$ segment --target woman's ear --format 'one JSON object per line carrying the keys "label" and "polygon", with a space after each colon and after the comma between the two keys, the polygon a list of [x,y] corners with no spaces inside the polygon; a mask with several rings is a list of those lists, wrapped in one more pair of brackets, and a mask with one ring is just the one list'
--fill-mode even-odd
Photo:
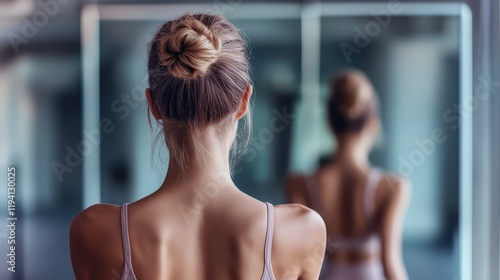
{"label": "woman's ear", "polygon": [[237,120],[241,119],[241,118],[247,114],[249,108],[250,100],[251,97],[253,92],[253,86],[250,84],[248,84],[243,94],[242,102],[241,103],[240,107],[237,112],[236,117]]}
{"label": "woman's ear", "polygon": [[145,93],[149,108],[153,116],[156,120],[162,120],[161,115],[157,106],[154,102],[152,97],[150,88],[147,88],[145,92]]}

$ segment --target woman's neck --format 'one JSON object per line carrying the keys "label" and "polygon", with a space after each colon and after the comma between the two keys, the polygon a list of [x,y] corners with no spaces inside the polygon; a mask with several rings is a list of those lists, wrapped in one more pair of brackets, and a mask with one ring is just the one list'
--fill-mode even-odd
{"label": "woman's neck", "polygon": [[229,160],[230,146],[230,141],[221,140],[215,129],[207,129],[196,138],[197,146],[202,148],[195,149],[195,145],[188,145],[186,151],[186,159],[181,160],[174,158],[170,158],[166,177],[162,186],[167,188],[172,185],[181,183],[185,183],[189,185],[197,185],[204,184],[209,181],[232,182]]}
{"label": "woman's neck", "polygon": [[371,149],[368,139],[366,139],[361,135],[357,136],[349,136],[337,137],[338,142],[337,150],[333,156],[334,160],[349,165],[364,169],[370,166],[368,157]]}

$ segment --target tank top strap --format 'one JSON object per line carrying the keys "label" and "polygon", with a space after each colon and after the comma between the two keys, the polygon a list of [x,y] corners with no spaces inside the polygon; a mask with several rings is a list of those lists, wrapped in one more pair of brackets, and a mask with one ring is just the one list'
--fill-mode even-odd
{"label": "tank top strap", "polygon": [[126,203],[121,206],[121,229],[125,263],[124,264],[124,270],[122,274],[122,280],[129,280],[136,279],[135,275],[132,268],[131,256],[131,252],[129,236],[128,221],[128,204],[130,203]]}
{"label": "tank top strap", "polygon": [[365,207],[365,213],[367,218],[371,218],[374,213],[375,209],[374,204],[374,197],[376,189],[380,181],[383,177],[383,173],[378,169],[377,168],[373,168],[370,172],[370,173],[367,180],[365,191],[365,197],[364,201]]}
{"label": "tank top strap", "polygon": [[274,227],[274,208],[272,204],[266,202],[267,210],[267,227],[266,232],[265,249],[264,262],[265,260],[264,273],[262,279],[269,280],[273,280],[275,279],[272,268],[271,256],[272,250],[273,233]]}

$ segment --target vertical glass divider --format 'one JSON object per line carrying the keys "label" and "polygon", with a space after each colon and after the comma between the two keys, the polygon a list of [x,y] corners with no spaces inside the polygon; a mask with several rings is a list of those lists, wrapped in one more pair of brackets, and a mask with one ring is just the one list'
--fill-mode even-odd
{"label": "vertical glass divider", "polygon": [[[472,153],[473,145],[473,140],[472,115],[468,118],[463,118],[459,136],[460,140],[459,181],[459,186],[460,190],[459,194],[459,229],[460,251],[460,279],[464,280],[468,280],[472,279],[472,246],[473,224],[472,220],[473,208],[472,201],[473,195],[472,184],[473,186],[472,175],[473,169],[472,165],[473,159]],[[472,16],[471,11],[466,4],[462,4],[460,15],[460,68],[460,102],[462,107],[464,101],[472,97]]]}
{"label": "vertical glass divider", "polygon": [[294,165],[302,170],[312,168],[317,164],[316,159],[319,158],[320,110],[320,53],[321,31],[321,3],[317,2],[304,5],[301,16],[301,60],[301,94],[302,104],[301,108],[302,112],[297,129],[300,131],[297,145],[301,145],[295,150],[300,152],[297,159],[301,159]]}
{"label": "vertical glass divider", "polygon": [[[82,64],[83,81],[82,98],[83,127],[82,136],[84,131],[90,132],[96,130],[100,132],[100,96],[99,49],[99,11],[97,5],[88,5],[83,8],[81,19]],[[93,204],[101,202],[101,187],[100,164],[100,142],[95,145],[91,145],[89,154],[83,157],[83,188],[83,209]]]}

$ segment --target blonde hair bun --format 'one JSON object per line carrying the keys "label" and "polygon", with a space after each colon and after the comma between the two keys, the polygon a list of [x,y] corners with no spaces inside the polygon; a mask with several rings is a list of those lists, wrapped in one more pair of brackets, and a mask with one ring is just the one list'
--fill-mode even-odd
{"label": "blonde hair bun", "polygon": [[166,67],[171,75],[177,78],[185,80],[194,79],[205,75],[212,64],[218,59],[222,47],[221,39],[212,32],[207,26],[197,19],[191,16],[189,16],[184,19],[176,23],[171,26],[171,35],[164,37],[161,43],[159,57],[162,65]]}

